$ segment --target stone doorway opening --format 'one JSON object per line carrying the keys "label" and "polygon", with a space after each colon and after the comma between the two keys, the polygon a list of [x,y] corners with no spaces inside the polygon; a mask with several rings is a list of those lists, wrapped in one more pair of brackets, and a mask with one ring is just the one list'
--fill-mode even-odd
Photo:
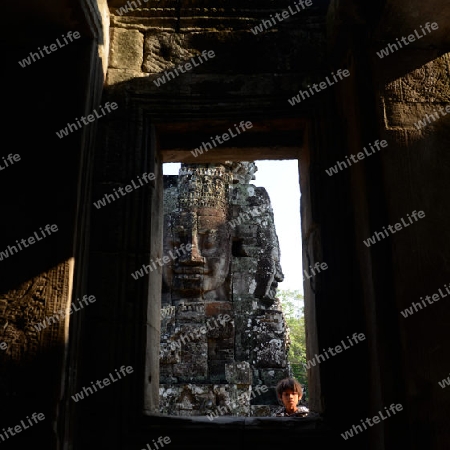
{"label": "stone doorway opening", "polygon": [[[303,292],[302,278],[298,276],[301,253],[292,252],[293,243],[301,249],[299,214],[298,160],[280,161],[230,162],[222,164],[183,164],[164,166],[164,217],[162,279],[160,382],[160,412],[171,415],[206,416],[212,419],[219,415],[268,417],[281,408],[274,391],[278,381],[295,374],[306,389],[306,371],[299,361],[305,361],[303,319],[294,317],[294,289]],[[281,255],[294,267],[281,266]],[[270,192],[276,197],[278,205],[274,205]],[[281,214],[276,218],[274,208]],[[290,276],[286,283],[286,269]],[[280,239],[285,247],[281,251]]]}
{"label": "stone doorway opening", "polygon": [[[181,162],[187,167],[185,175],[189,180],[192,184],[193,175],[198,175],[190,171],[189,167],[195,167],[196,164],[201,164],[211,168],[215,165],[223,165],[225,162],[234,164],[235,172],[241,171],[241,174],[236,173],[234,181],[230,180],[231,189],[236,192],[236,185],[239,185],[239,177],[241,177],[241,184],[249,183],[249,179],[245,180],[245,170],[240,169],[236,169],[244,160],[243,155],[256,156],[255,161],[263,159],[270,160],[283,160],[287,159],[299,161],[299,173],[302,168],[307,179],[308,169],[306,164],[300,164],[300,161],[308,161],[306,145],[307,127],[304,120],[294,119],[275,119],[272,121],[265,120],[260,122],[252,121],[257,131],[253,130],[253,135],[242,143],[235,147],[229,147],[223,146],[210,152],[206,152],[202,155],[195,156],[191,150],[194,148],[193,141],[204,142],[206,137],[201,134],[213,134],[211,127],[217,129],[224,126],[218,120],[204,131],[204,122],[201,127],[192,126],[188,129],[184,124],[158,124],[154,129],[155,137],[154,141],[158,147],[158,153],[160,158],[161,168],[161,175],[163,171],[163,164],[168,163]],[[221,398],[237,407],[237,411],[242,411],[239,399],[246,398],[241,395],[252,383],[252,372],[251,368],[242,364],[233,364],[232,358],[222,357],[225,356],[230,356],[230,351],[235,349],[235,343],[230,336],[226,337],[222,337],[222,343],[218,344],[220,337],[220,333],[208,329],[209,337],[209,343],[215,340],[208,351],[208,337],[203,343],[206,354],[210,354],[220,355],[217,360],[211,361],[215,369],[203,374],[204,378],[203,381],[209,381],[217,384],[224,383],[232,379],[236,383],[232,383],[242,389],[242,392],[237,389],[232,392],[224,392],[220,393],[216,392],[215,398]],[[153,298],[156,294],[154,289],[150,296],[155,300],[159,300],[163,314],[159,329],[159,339],[164,339],[164,334],[167,330],[165,320],[173,319],[177,313],[177,307],[180,315],[194,322],[199,313],[195,308],[199,309],[205,318],[210,314],[214,322],[207,324],[211,327],[211,323],[219,329],[221,326],[214,316],[220,315],[226,318],[229,307],[212,293],[207,293],[207,297],[211,301],[208,307],[208,312],[205,316],[205,305],[198,301],[196,305],[187,306],[185,299],[186,292],[182,295],[175,295],[175,301],[168,300],[173,293],[173,286],[169,290],[169,294],[163,278],[160,282],[162,295],[157,299]],[[158,387],[164,384],[170,385],[174,380],[174,373],[161,368],[158,361],[153,358],[153,363],[151,368],[147,364],[146,373],[152,373],[151,378],[158,381]],[[171,250],[168,246],[163,237],[164,231],[167,227],[166,218],[167,220],[167,208],[173,206],[173,201],[162,198],[160,200],[161,205],[160,209],[161,215],[164,219],[159,231],[159,235],[163,244],[159,255],[169,256]],[[191,408],[192,402],[196,404],[193,385],[196,383],[189,383],[193,379],[190,372],[184,379],[183,387],[176,393],[179,398],[183,399],[187,408]],[[159,402],[162,397],[161,393],[166,393],[167,404],[170,404],[170,398],[174,398],[173,382],[166,391],[160,389],[155,395],[155,386],[153,386],[153,395],[146,394],[146,406],[149,406],[149,398],[153,401],[153,408],[145,408],[148,414],[150,409],[154,412],[161,412]],[[192,344],[195,349],[194,338],[195,335],[188,328],[181,326],[181,321],[177,329],[178,334],[176,338],[181,345],[188,345]],[[178,364],[176,371],[178,375],[184,370],[188,370],[189,364],[180,360],[177,361],[176,356],[173,351],[178,350],[173,346],[180,345],[172,342],[172,348],[170,348],[165,361],[169,364],[174,364]],[[232,238],[231,259],[238,257],[245,249],[245,244],[243,251],[242,240],[235,236]],[[241,218],[244,218],[242,209],[236,204],[231,206],[231,216],[227,216],[228,226],[230,221]],[[166,177],[161,176],[161,183],[165,191],[172,189],[172,198],[176,188],[172,185],[173,181],[164,180]],[[244,234],[250,240],[255,238],[252,234],[252,228],[251,224],[243,224],[237,224],[245,229]],[[232,293],[237,281],[231,276],[223,281],[229,285],[224,289]],[[254,411],[254,416],[270,416],[270,408],[262,408]],[[204,399],[200,403],[204,409],[208,410],[211,405],[211,396],[203,395]],[[195,279],[195,275],[183,273],[185,281],[184,288],[189,285],[189,282],[194,282],[189,277]],[[272,387],[275,382],[273,378],[274,372],[269,366],[265,374],[267,379],[269,371],[272,377]],[[177,255],[172,252],[171,260],[166,259],[168,263],[183,256],[182,254]],[[154,348],[160,344],[156,337],[147,340],[152,342]],[[266,293],[260,290],[258,299],[264,302],[263,298]],[[172,231],[174,230],[173,226],[179,226],[181,221],[176,221],[172,223]],[[198,359],[194,362],[204,368],[206,367]],[[258,379],[258,385],[265,385],[264,379]],[[206,203],[201,206],[208,209],[208,203],[211,199],[206,199]],[[302,203],[309,201],[302,193]],[[245,334],[244,326],[239,338],[243,338]],[[233,199],[236,203],[238,197],[242,199],[242,193]],[[158,364],[158,374],[154,369],[156,361]],[[178,287],[183,287],[179,277],[178,278]],[[305,297],[305,316],[308,310]],[[213,379],[207,379],[210,373],[213,374]],[[180,134],[182,135],[183,128],[186,134],[180,138]],[[274,395],[272,388],[271,391],[267,396]],[[310,389],[314,394],[315,390],[311,385]],[[245,158],[244,163],[252,159],[250,158]],[[303,254],[301,247],[297,253]],[[180,226],[185,229],[186,222]],[[177,129],[177,134],[170,133]],[[255,147],[253,141],[260,145]],[[177,137],[177,142],[174,142],[174,136]],[[187,191],[192,193],[192,189],[188,188]],[[179,237],[176,243],[181,244]],[[242,272],[249,271],[246,267]],[[301,264],[298,273],[301,274]],[[155,308],[151,307],[150,309],[156,312]],[[192,341],[188,343],[189,335]],[[283,144],[277,146],[276,142]],[[184,201],[190,202],[186,197]],[[168,409],[162,413],[167,414]],[[250,213],[247,218],[252,218]],[[265,301],[270,301],[268,296]],[[264,403],[270,403],[266,399]],[[189,214],[185,215],[184,221]],[[240,361],[246,359],[241,357]],[[196,418],[194,413],[192,419]],[[300,181],[302,176],[298,176]],[[257,205],[253,205],[257,210]],[[191,295],[193,293],[191,285]],[[202,336],[199,331],[198,336]],[[201,377],[196,381],[201,381]],[[302,259],[305,261],[304,254]],[[310,372],[307,376],[311,377]],[[231,121],[222,121],[228,123]],[[184,415],[179,413],[175,415]],[[301,210],[305,210],[302,206]],[[216,238],[220,233],[216,234]],[[232,320],[234,323],[234,316]],[[190,384],[188,388],[185,387]]]}

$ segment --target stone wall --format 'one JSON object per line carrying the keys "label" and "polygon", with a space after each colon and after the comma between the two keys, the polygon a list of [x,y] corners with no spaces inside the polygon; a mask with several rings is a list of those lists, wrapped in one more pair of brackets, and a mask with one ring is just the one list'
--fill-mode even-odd
{"label": "stone wall", "polygon": [[[10,351],[1,355],[1,429],[13,427],[32,412],[45,413],[46,420],[2,443],[9,448],[84,449],[137,450],[161,436],[171,436],[170,450],[235,449],[254,447],[287,447],[298,441],[305,447],[386,450],[396,448],[447,450],[450,439],[448,421],[450,406],[449,387],[441,388],[438,382],[448,376],[448,326],[450,315],[447,297],[405,319],[399,312],[448,284],[449,227],[448,118],[438,110],[448,103],[450,4],[441,0],[313,1],[324,6],[296,16],[255,37],[249,29],[294,2],[290,0],[148,0],[143,8],[119,17],[116,10],[125,0],[57,2],[19,0],[4,3],[2,33],[6,93],[4,138],[21,157],[20,163],[1,172],[3,216],[0,251],[49,223],[58,224],[58,234],[1,262],[1,326]],[[278,159],[280,142],[302,146],[299,158],[304,266],[325,261],[330,269],[304,284],[308,351],[310,357],[355,332],[365,332],[367,341],[310,369],[308,381],[311,408],[324,414],[321,419],[223,417],[213,421],[200,417],[160,417],[153,414],[158,402],[161,273],[152,273],[138,282],[129,275],[145,261],[162,255],[161,187],[160,164],[169,151],[172,161],[183,161],[178,150],[182,144],[188,157],[214,126],[259,118],[264,133],[254,133],[251,140],[207,154],[217,161],[236,160]],[[159,87],[151,81],[187,55],[212,48],[217,56],[213,61]],[[87,293],[98,299],[91,308],[75,313],[36,336],[28,325]],[[96,212],[91,203],[114,188],[123,187],[143,173],[155,172],[158,181]],[[124,364],[135,367],[134,375],[77,404],[70,396]],[[349,69],[349,79],[291,108],[286,99],[339,69]],[[55,131],[108,101],[120,104],[116,115],[104,118],[58,140]],[[16,62],[69,31],[79,31],[84,37],[24,69]],[[394,402],[400,402],[405,410],[344,442],[340,434]],[[437,31],[380,60],[376,52],[428,22],[439,22]],[[427,213],[423,220],[367,248],[362,241],[415,210]],[[387,139],[389,147],[330,177],[324,170],[357,153],[374,139]],[[291,118],[302,120],[301,137],[279,131]],[[156,146],[154,129],[164,124],[166,133]],[[417,121],[426,119],[426,126],[416,129]],[[109,36],[113,47],[107,59]],[[107,5],[111,13],[109,33]]]}

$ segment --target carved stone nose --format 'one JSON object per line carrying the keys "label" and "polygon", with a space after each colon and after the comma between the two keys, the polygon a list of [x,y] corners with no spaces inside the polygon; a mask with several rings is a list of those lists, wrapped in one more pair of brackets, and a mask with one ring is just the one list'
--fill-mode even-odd
{"label": "carved stone nose", "polygon": [[205,264],[205,259],[199,251],[198,238],[197,234],[196,229],[192,229],[190,234],[191,240],[190,245],[191,243],[191,250],[186,250],[185,254],[180,257],[180,264],[187,265],[201,265]]}
{"label": "carved stone nose", "polygon": [[194,241],[191,243],[192,246],[190,251],[186,251],[185,254],[180,257],[180,264],[187,265],[204,265],[205,263],[205,258],[201,256],[201,255],[198,250],[198,247]]}

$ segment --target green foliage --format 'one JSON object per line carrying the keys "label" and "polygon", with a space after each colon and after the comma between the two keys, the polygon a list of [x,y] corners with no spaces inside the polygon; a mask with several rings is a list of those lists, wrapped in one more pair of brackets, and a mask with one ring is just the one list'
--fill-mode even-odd
{"label": "green foliage", "polygon": [[302,385],[304,389],[304,400],[308,399],[307,384],[306,357],[306,341],[304,315],[304,308],[303,297],[298,290],[278,290],[276,297],[279,298],[289,332],[290,340],[290,345],[288,355],[288,360],[292,369],[292,374]]}

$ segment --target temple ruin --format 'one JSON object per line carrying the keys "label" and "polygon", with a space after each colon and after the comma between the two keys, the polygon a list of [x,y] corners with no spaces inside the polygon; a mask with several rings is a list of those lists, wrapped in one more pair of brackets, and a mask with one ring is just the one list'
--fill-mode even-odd
{"label": "temple ruin", "polygon": [[[0,237],[0,445],[9,449],[86,450],[213,450],[300,446],[308,448],[448,450],[450,398],[449,357],[450,296],[439,297],[449,284],[450,236],[449,197],[450,137],[450,2],[439,0],[16,0],[2,3],[2,42],[4,135],[0,165],[2,230]],[[160,361],[163,272],[160,266],[136,279],[134,273],[166,256],[164,246],[164,163],[202,164],[285,159],[298,161],[302,247],[298,275],[306,268],[326,262],[328,269],[303,282],[307,357],[308,361],[356,333],[366,339],[308,369],[308,406],[316,415],[301,419],[223,415],[211,421],[206,417],[160,414]],[[240,240],[231,241],[231,259],[251,260],[252,244],[253,224],[245,222]],[[397,403],[403,411],[364,429],[361,423]],[[253,124],[243,133],[208,148],[211,138],[235,130],[240,122]],[[269,278],[255,289],[257,301],[270,312]],[[216,378],[228,365],[227,343],[217,349]],[[95,384],[130,366],[134,372],[102,389]],[[226,279],[204,295],[230,290],[233,280]],[[33,237],[54,224],[58,231],[39,241]],[[97,301],[70,314],[85,295]],[[35,414],[43,414],[45,419],[17,432]],[[175,287],[186,290],[192,275],[184,283],[174,278]],[[167,437],[171,442],[158,449],[152,443]],[[205,370],[205,360],[198,360],[196,375]],[[410,224],[413,212],[421,212],[422,219]],[[409,318],[402,315],[414,303],[416,309]],[[355,435],[344,440],[343,433],[356,429]],[[209,324],[224,332],[233,325],[220,326]],[[39,330],[33,325],[44,322],[49,325]],[[439,298],[424,307],[425,298]],[[89,392],[82,401],[74,395]]]}
{"label": "temple ruin", "polygon": [[[174,415],[211,415],[224,410],[223,415],[250,416],[270,416],[279,405],[274,390],[277,381],[290,375],[287,358],[289,338],[279,300],[275,298],[278,283],[283,280],[279,247],[270,200],[266,190],[251,183],[257,170],[255,163],[229,163],[222,164],[183,164],[177,176],[164,176],[164,237],[163,254],[171,256],[170,261],[163,266],[160,377],[160,412]],[[192,245],[192,250],[187,252],[174,250]],[[255,393],[257,387],[264,387],[264,392]]]}

